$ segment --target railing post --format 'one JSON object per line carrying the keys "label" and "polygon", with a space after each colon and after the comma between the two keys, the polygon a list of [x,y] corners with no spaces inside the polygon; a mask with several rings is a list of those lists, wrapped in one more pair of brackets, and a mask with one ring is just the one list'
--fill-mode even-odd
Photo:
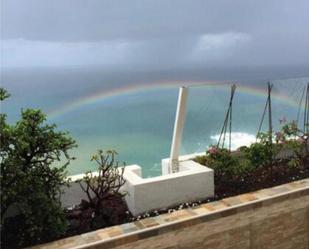
{"label": "railing post", "polygon": [[170,156],[169,169],[169,173],[174,173],[179,172],[179,151],[180,149],[183,130],[185,118],[186,110],[187,97],[188,93],[188,88],[183,86],[184,87],[180,87],[179,92],[177,108],[175,121],[173,134],[173,138],[171,148]]}

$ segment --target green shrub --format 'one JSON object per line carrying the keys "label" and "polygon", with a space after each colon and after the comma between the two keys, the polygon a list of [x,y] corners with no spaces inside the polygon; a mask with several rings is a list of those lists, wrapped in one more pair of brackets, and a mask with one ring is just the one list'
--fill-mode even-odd
{"label": "green shrub", "polygon": [[[60,200],[61,188],[68,183],[66,179],[66,168],[72,158],[69,156],[68,151],[76,146],[75,141],[70,138],[67,133],[56,131],[56,125],[49,125],[45,123],[47,117],[39,110],[28,109],[21,111],[21,118],[16,124],[12,125],[7,123],[5,114],[0,114],[0,134],[1,148],[0,152],[1,162],[1,243],[3,247],[12,248],[26,246],[55,238],[65,232],[66,228],[66,220],[61,205]],[[3,89],[0,90],[1,100],[3,100],[10,95]],[[64,164],[58,167],[53,166],[55,162],[60,162],[61,159],[66,159]],[[10,217],[7,216],[13,209],[18,211],[16,216]]]}
{"label": "green shrub", "polygon": [[289,122],[291,123],[286,123],[282,126],[281,131],[276,133],[276,139],[278,146],[280,146],[281,151],[289,151],[289,158],[288,164],[289,166],[298,167],[298,166],[309,167],[309,134],[298,127],[296,121]]}
{"label": "green shrub", "polygon": [[241,185],[241,181],[246,180],[254,189],[254,185],[259,184],[263,181],[268,184],[273,183],[274,173],[281,176],[285,175],[288,177],[289,172],[294,175],[293,168],[301,172],[308,170],[309,164],[309,138],[308,134],[298,128],[295,122],[284,123],[280,131],[275,134],[274,141],[270,141],[270,133],[259,133],[257,136],[257,141],[249,146],[240,147],[237,151],[231,152],[227,149],[211,146],[204,156],[195,157],[195,161],[214,169],[215,175],[215,183],[222,185],[232,185],[235,189]]}
{"label": "green shrub", "polygon": [[268,165],[273,158],[276,153],[276,148],[273,144],[269,142],[269,133],[259,133],[257,136],[258,142],[256,142],[252,144],[248,147],[244,146],[240,150],[245,158],[250,161],[250,162],[254,168],[262,167],[263,166]]}
{"label": "green shrub", "polygon": [[239,152],[234,152],[232,153],[228,150],[224,148],[220,148],[213,146],[206,152],[206,156],[197,158],[195,160],[215,170],[215,175],[217,178],[222,180],[222,178],[233,180],[234,179],[241,179],[249,171],[253,169],[251,162],[246,158]]}

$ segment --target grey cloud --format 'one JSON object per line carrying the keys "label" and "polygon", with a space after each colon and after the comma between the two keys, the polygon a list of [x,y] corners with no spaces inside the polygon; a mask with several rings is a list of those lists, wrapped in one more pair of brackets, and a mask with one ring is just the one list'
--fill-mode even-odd
{"label": "grey cloud", "polygon": [[100,65],[104,67],[127,68],[138,68],[147,70],[172,68],[245,66],[268,65],[309,65],[309,32],[307,26],[309,22],[309,2],[305,0],[292,1],[288,0],[221,0],[215,1],[193,0],[161,0],[127,1],[113,0],[109,1],[101,0],[55,0],[51,1],[33,0],[2,0],[1,5],[1,32],[2,44],[1,49],[3,66],[12,67],[17,66],[92,65]]}
{"label": "grey cloud", "polygon": [[45,41],[32,41],[21,39],[4,40],[2,48],[2,56],[5,63],[4,67],[21,67],[28,66],[39,67],[40,65],[47,66],[94,65],[101,65],[106,67],[127,68],[139,67],[158,69],[161,67],[185,66],[189,63],[194,64],[203,62],[204,64],[211,63],[226,58],[229,54],[231,49],[235,49],[240,44],[249,42],[249,36],[241,33],[220,33],[218,34],[206,34],[199,36],[184,37],[181,41],[177,38],[142,40],[132,40],[126,41],[116,40],[112,40],[93,42],[67,42]]}
{"label": "grey cloud", "polygon": [[4,39],[11,39],[22,38],[32,40],[71,40],[76,41],[81,40],[86,41],[116,39],[138,39],[154,37],[178,36],[182,37],[189,34],[220,33],[229,31],[242,32],[285,31],[302,32],[309,20],[308,13],[308,2],[304,0],[293,1],[287,0],[262,0],[258,1],[252,0],[223,0],[213,1],[197,0],[191,1],[187,0],[167,1],[163,0],[125,1],[114,0],[110,1],[98,0],[55,0],[51,1],[33,0],[2,0],[2,34]]}

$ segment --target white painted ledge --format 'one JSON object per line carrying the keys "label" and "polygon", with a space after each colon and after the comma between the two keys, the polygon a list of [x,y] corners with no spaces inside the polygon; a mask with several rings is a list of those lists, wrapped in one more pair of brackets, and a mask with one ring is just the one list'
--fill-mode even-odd
{"label": "white painted ledge", "polygon": [[[193,201],[204,198],[210,197],[214,195],[214,171],[191,160],[186,160],[184,161],[180,161],[179,166],[179,172],[170,174],[165,174],[155,177],[143,179],[141,176],[141,167],[137,165],[127,166],[124,175],[126,182],[125,188],[128,193],[126,200],[129,210],[135,215],[155,209],[165,208],[170,206],[179,204],[185,202]],[[162,172],[168,172],[168,167],[169,159],[164,159],[162,162]]]}

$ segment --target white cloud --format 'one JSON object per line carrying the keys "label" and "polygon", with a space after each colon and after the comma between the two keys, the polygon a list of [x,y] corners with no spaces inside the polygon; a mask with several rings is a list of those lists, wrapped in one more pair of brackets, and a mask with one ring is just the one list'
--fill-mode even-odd
{"label": "white cloud", "polygon": [[250,42],[251,38],[249,34],[244,33],[232,32],[226,32],[228,33],[208,34],[204,34],[200,36],[195,47],[192,51],[191,60],[204,60],[209,61],[214,60],[223,59],[228,56],[232,53],[234,49],[246,43]]}
{"label": "white cloud", "polygon": [[2,67],[27,67],[50,66],[94,65],[98,64],[107,66],[120,64],[127,56],[128,48],[128,43],[121,41],[88,42],[61,42],[39,41],[35,41],[20,39],[15,39],[11,40],[3,40],[1,46],[1,61]]}
{"label": "white cloud", "polygon": [[243,33],[239,33],[227,32],[229,33],[213,34],[205,34],[201,36],[198,42],[197,49],[200,50],[219,49],[224,48],[228,48],[236,45],[240,43],[248,42],[250,40],[250,36],[247,34]]}

